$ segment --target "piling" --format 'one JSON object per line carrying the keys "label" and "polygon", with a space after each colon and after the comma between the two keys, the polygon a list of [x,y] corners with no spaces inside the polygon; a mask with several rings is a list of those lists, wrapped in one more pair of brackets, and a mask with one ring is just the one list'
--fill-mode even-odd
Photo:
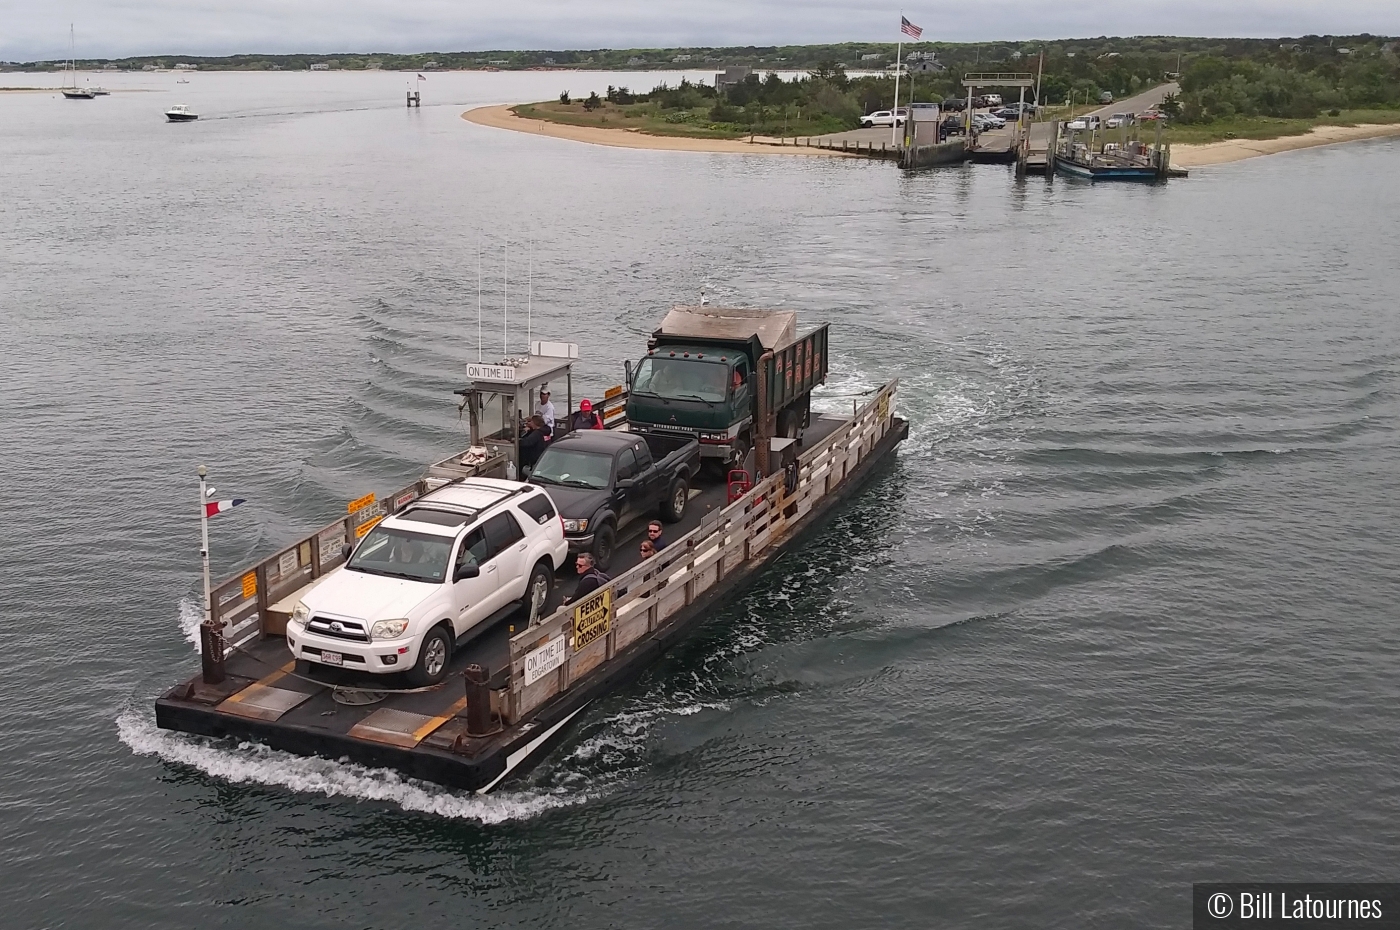
{"label": "piling", "polygon": [[467,702],[466,725],[468,736],[482,736],[489,735],[493,728],[488,683],[489,677],[486,669],[478,664],[467,665],[464,671],[466,698]]}

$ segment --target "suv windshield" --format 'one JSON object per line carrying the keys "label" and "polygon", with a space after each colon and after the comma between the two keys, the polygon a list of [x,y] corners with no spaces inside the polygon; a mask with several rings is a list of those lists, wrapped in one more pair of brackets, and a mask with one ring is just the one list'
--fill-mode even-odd
{"label": "suv windshield", "polygon": [[537,463],[531,475],[531,482],[542,484],[551,484],[594,489],[606,488],[611,477],[612,455],[574,450],[556,446],[546,450]]}
{"label": "suv windshield", "polygon": [[649,356],[641,361],[633,385],[633,391],[654,394],[665,397],[696,398],[712,402],[726,400],[729,366],[723,363],[677,358]]}
{"label": "suv windshield", "polygon": [[346,566],[348,570],[424,582],[441,583],[444,579],[453,541],[450,537],[414,533],[381,525],[375,527],[355,551]]}

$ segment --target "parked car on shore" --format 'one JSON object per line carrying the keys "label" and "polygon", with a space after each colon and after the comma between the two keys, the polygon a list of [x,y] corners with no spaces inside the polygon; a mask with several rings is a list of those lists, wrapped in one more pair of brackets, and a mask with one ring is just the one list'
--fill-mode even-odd
{"label": "parked car on shore", "polygon": [[966,98],[951,97],[943,100],[940,106],[945,110],[952,112],[962,112],[966,110],[967,106],[967,102]]}
{"label": "parked car on shore", "polygon": [[940,123],[940,131],[945,138],[951,136],[964,134],[965,130],[964,118],[960,116],[948,116]]}
{"label": "parked car on shore", "polygon": [[985,107],[1001,107],[1003,104],[1003,98],[998,94],[988,94],[983,97]]}
{"label": "parked car on shore", "polygon": [[907,117],[906,108],[901,107],[897,111],[881,110],[862,117],[860,122],[861,128],[887,127],[898,125],[903,125]]}
{"label": "parked car on shore", "polygon": [[1116,113],[1111,115],[1105,123],[1105,127],[1109,129],[1119,128],[1129,124],[1130,120],[1127,114],[1121,113]]}
{"label": "parked car on shore", "polygon": [[980,113],[973,116],[973,126],[980,131],[992,129],[1000,129],[1006,127],[1006,120],[991,114],[982,114]]}
{"label": "parked car on shore", "polygon": [[1004,107],[995,111],[993,115],[1006,120],[1018,120],[1022,111],[1014,107]]}

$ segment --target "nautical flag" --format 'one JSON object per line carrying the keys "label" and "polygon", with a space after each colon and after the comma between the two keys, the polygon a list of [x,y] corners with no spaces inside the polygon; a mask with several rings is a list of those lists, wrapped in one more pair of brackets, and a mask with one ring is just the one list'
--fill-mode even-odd
{"label": "nautical flag", "polygon": [[906,18],[901,16],[901,32],[915,39],[920,38],[923,29],[913,24]]}
{"label": "nautical flag", "polygon": [[213,517],[221,513],[224,513],[245,502],[245,499],[232,499],[228,500],[207,502],[204,504],[206,517]]}
{"label": "nautical flag", "polygon": [[417,75],[417,80],[420,81],[426,81],[427,79],[425,76],[420,73],[418,74]]}

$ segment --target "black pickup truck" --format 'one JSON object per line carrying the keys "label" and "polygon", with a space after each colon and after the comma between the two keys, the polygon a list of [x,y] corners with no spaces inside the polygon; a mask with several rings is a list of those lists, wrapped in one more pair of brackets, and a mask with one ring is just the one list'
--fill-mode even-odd
{"label": "black pickup truck", "polygon": [[537,462],[528,480],[546,490],[559,510],[571,553],[590,551],[600,568],[608,568],[620,529],[634,519],[658,514],[665,522],[681,521],[689,498],[690,481],[700,467],[700,445],[696,439],[678,436],[648,435],[610,430],[579,430],[551,442]]}

